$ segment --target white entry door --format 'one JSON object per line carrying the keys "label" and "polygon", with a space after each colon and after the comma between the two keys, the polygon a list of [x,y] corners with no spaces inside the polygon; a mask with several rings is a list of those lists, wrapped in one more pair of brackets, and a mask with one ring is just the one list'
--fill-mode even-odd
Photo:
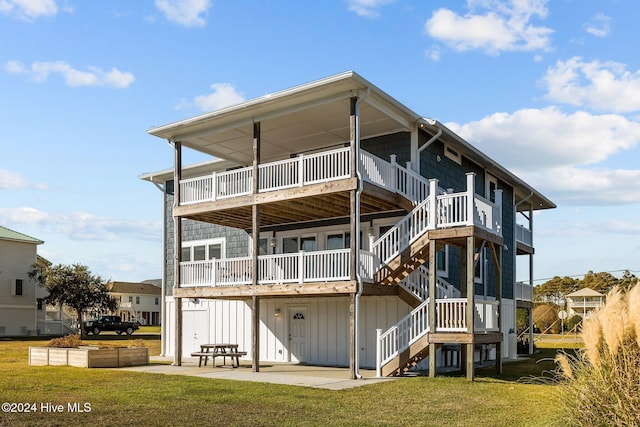
{"label": "white entry door", "polygon": [[292,362],[296,362],[300,363],[308,360],[308,329],[308,319],[306,307],[291,307],[288,309],[289,329],[289,360]]}
{"label": "white entry door", "polygon": [[195,351],[200,351],[200,345],[209,342],[209,317],[208,312],[204,310],[184,311],[183,313],[183,336],[182,338],[183,356],[188,356]]}

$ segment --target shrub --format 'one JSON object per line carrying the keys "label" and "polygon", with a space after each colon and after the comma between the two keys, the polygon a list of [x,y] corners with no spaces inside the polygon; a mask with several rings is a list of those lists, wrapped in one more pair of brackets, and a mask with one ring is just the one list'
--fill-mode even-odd
{"label": "shrub", "polygon": [[566,332],[567,331],[574,331],[574,327],[576,332],[579,330],[582,321],[582,317],[579,315],[575,315],[566,320],[564,324]]}
{"label": "shrub", "polygon": [[53,339],[48,342],[47,347],[68,348],[77,348],[84,343],[81,340],[80,335],[75,334],[71,334],[63,337]]}
{"label": "shrub", "polygon": [[558,320],[556,308],[550,304],[543,304],[535,307],[533,314],[534,322],[536,326],[542,333],[546,331]]}
{"label": "shrub", "polygon": [[138,338],[139,339],[135,339],[128,342],[128,347],[133,347],[137,348],[142,347],[147,347],[147,345],[144,339]]}
{"label": "shrub", "polygon": [[560,352],[556,357],[556,362],[559,366],[558,375],[562,383],[559,389],[565,422],[570,425],[640,425],[640,284],[636,284],[626,295],[616,286],[608,295],[606,304],[592,317],[583,321],[582,337],[586,346],[574,356]]}

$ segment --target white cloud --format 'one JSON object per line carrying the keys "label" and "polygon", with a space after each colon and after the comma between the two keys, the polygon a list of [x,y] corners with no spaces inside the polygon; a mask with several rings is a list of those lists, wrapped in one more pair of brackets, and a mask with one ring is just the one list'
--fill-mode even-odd
{"label": "white cloud", "polygon": [[640,111],[640,70],[628,71],[625,64],[613,62],[602,62],[598,61],[586,62],[580,57],[573,57],[566,61],[558,61],[554,66],[549,68],[541,83],[546,86],[547,91],[546,98],[550,100],[577,106],[590,108],[598,111],[631,112]]}
{"label": "white cloud", "polygon": [[523,172],[521,176],[529,182],[535,182],[538,187],[553,200],[565,205],[604,205],[608,206],[640,203],[640,170],[634,170],[595,168],[582,168],[571,165],[546,169],[533,172]]}
{"label": "white cloud", "polygon": [[640,124],[615,114],[595,115],[582,111],[571,114],[564,113],[554,106],[543,109],[522,109],[511,114],[497,113],[477,121],[461,125],[453,123],[448,125],[451,129],[554,200],[572,204],[619,204],[640,202],[640,170],[608,169],[603,164],[610,156],[637,149],[640,145]]}
{"label": "white cloud", "polygon": [[439,61],[441,57],[441,49],[437,46],[432,46],[431,48],[425,51],[425,55],[430,59],[435,62]]}
{"label": "white cloud", "polygon": [[594,17],[590,22],[584,24],[585,31],[597,37],[604,37],[608,36],[610,32],[610,28],[611,18],[603,13],[597,13]]}
{"label": "white cloud", "polygon": [[126,219],[103,217],[84,212],[75,212],[68,214],[52,214],[30,207],[22,207],[18,208],[0,208],[0,217],[6,223],[15,226],[37,226],[49,231],[66,235],[70,240],[122,240],[126,239],[147,240],[159,240],[161,233],[161,224],[157,222],[134,221]]}
{"label": "white cloud", "polygon": [[[553,31],[549,28],[535,25],[530,22],[535,17],[543,19],[547,16],[546,0],[511,0],[507,2],[492,0],[467,0],[467,6],[470,12],[464,15],[460,15],[449,9],[443,8],[436,10],[425,24],[425,30],[428,35],[441,41],[456,51],[481,50],[489,54],[498,54],[503,51],[549,51],[551,47],[550,35]],[[473,13],[477,10],[484,13]]]}
{"label": "white cloud", "polygon": [[210,0],[156,0],[155,5],[165,16],[170,21],[186,27],[201,27],[206,25],[206,19],[201,15],[206,15],[211,5]]}
{"label": "white cloud", "polygon": [[211,85],[213,92],[207,95],[202,95],[195,97],[193,102],[197,107],[203,111],[212,111],[233,105],[244,101],[244,97],[229,83],[215,83]]}
{"label": "white cloud", "polygon": [[348,6],[348,10],[355,12],[359,16],[370,18],[374,18],[379,16],[379,11],[378,11],[381,7],[391,3],[396,0],[346,0]]}
{"label": "white cloud", "polygon": [[51,74],[58,74],[62,76],[68,86],[76,87],[85,86],[107,86],[115,88],[126,88],[136,80],[131,72],[123,72],[115,68],[107,71],[92,66],[88,67],[86,71],[82,71],[74,68],[65,61],[43,62],[35,62],[28,67],[18,61],[13,60],[7,62],[4,67],[6,72],[10,74],[24,74],[30,76],[33,81],[42,82],[46,81]]}
{"label": "white cloud", "polygon": [[30,182],[26,179],[19,173],[0,168],[0,189],[10,189],[33,188],[43,189],[47,188],[47,184],[34,184]]}
{"label": "white cloud", "polygon": [[0,0],[0,13],[20,19],[28,22],[32,22],[39,17],[56,16],[58,9],[55,0]]}

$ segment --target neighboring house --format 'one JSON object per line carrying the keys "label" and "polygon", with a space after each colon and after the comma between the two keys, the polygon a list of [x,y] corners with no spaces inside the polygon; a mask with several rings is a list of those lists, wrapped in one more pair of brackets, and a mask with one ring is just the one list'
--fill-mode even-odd
{"label": "neighboring house", "polygon": [[161,319],[161,288],[150,283],[112,282],[109,285],[110,294],[118,301],[118,310],[112,314],[120,315],[123,321],[137,321],[143,325],[160,325]]}
{"label": "neighboring house", "polygon": [[605,301],[605,296],[598,292],[589,288],[583,288],[566,296],[567,308],[569,317],[576,315],[578,315],[584,318],[588,318],[594,311],[602,307]]}
{"label": "neighboring house", "polygon": [[37,259],[37,246],[45,242],[7,228],[0,226],[0,336],[24,336],[37,334],[37,299],[40,295],[40,291],[34,282],[29,279],[28,272]]}
{"label": "neighboring house", "polygon": [[[533,256],[532,211],[556,207],[550,200],[437,121],[416,114],[356,73],[347,72],[148,131],[168,141],[174,149],[174,169],[141,175],[163,191],[164,221],[164,291],[163,354],[173,355],[176,364],[206,342],[234,342],[247,351],[255,372],[261,362],[292,362],[349,367],[354,379],[360,368],[377,368],[380,375],[397,375],[417,364],[434,375],[437,367],[460,362],[472,379],[475,360],[495,359],[500,370],[502,355],[509,354],[508,332],[515,328],[515,306],[531,307],[531,291],[519,289],[519,295],[529,295],[527,302],[516,297],[516,255]],[[183,167],[182,152],[185,147],[213,156],[215,160]],[[533,271],[521,272],[532,278],[526,286],[531,287]]]}

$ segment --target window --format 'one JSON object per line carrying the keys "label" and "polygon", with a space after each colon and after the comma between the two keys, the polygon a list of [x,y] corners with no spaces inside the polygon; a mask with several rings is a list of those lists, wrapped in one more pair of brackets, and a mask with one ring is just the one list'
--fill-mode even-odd
{"label": "window", "polygon": [[44,305],[43,300],[42,298],[38,298],[37,301],[37,310],[43,310]]}
{"label": "window", "polygon": [[128,302],[131,303],[133,302],[133,297],[131,296],[128,297]]}
{"label": "window", "polygon": [[268,255],[269,253],[269,245],[270,239],[264,238],[260,238],[259,243],[259,255]]}
{"label": "window", "polygon": [[204,245],[193,246],[193,260],[196,261],[204,261],[206,258],[206,246]]}
{"label": "window", "polygon": [[181,259],[184,263],[185,262],[191,261],[191,248],[189,247],[183,247],[182,250]]}
{"label": "window", "polygon": [[[338,249],[347,249],[351,247],[351,236],[350,232],[347,232],[339,234],[332,234],[327,236],[327,250]],[[364,234],[360,233],[360,246],[362,249],[362,238]]]}
{"label": "window", "polygon": [[345,239],[343,234],[332,234],[327,236],[327,245],[326,243],[327,250],[345,249]]}
{"label": "window", "polygon": [[487,174],[487,178],[486,193],[488,193],[484,196],[492,202],[495,202],[495,192],[498,188],[497,178],[489,174]]}
{"label": "window", "polygon": [[217,238],[217,239],[183,242],[181,257],[181,262],[197,261],[201,261],[224,258],[224,238]]}
{"label": "window", "polygon": [[14,292],[13,295],[16,296],[23,296],[23,280],[21,279],[16,279],[15,282]]}
{"label": "window", "polygon": [[159,305],[159,298],[157,297],[155,297],[155,303],[154,301],[155,305]]}
{"label": "window", "polygon": [[436,253],[436,263],[437,271],[438,275],[444,277],[448,277],[448,246],[446,246]]}
{"label": "window", "polygon": [[136,296],[136,304],[140,304],[140,296]]}
{"label": "window", "polygon": [[300,250],[303,251],[316,251],[317,249],[316,237],[314,236],[310,236],[308,237],[302,237],[300,240]]}
{"label": "window", "polygon": [[283,238],[283,253],[293,253],[298,252],[298,238],[296,237],[285,237],[287,238]]}
{"label": "window", "polygon": [[484,269],[485,255],[485,251],[484,249],[478,254],[477,250],[476,253],[478,257],[478,261],[475,264],[474,274],[474,278],[476,283],[484,283]]}
{"label": "window", "polygon": [[380,237],[386,233],[394,227],[391,225],[387,226],[380,226],[379,229],[379,236],[377,237]]}

